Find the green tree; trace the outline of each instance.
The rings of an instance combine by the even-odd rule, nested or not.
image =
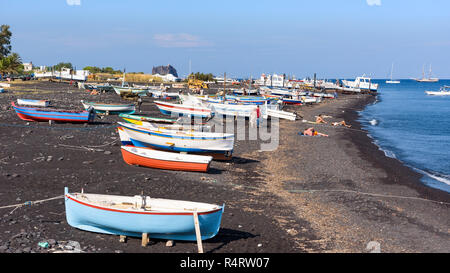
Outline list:
[[[24,70],[23,69],[22,61],[20,57],[17,53],[13,53],[5,57],[1,58],[0,59],[0,73],[2,73],[2,75],[9,74],[20,73]]]
[[[67,63],[62,62],[58,63],[59,64],[53,66],[54,71],[61,71],[62,68],[66,68],[73,69],[73,67],[71,63],[69,62]]]
[[[10,53],[11,49],[10,41],[12,33],[11,32],[9,29],[11,27],[8,25],[1,25],[0,28],[0,59],[7,56]]]

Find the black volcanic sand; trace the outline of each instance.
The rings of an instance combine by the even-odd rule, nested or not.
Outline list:
[[[256,140],[236,140],[233,160],[227,162],[213,161],[209,173],[167,171],[127,165],[122,159],[116,125],[121,119],[114,115],[97,118],[92,125],[21,121],[9,104],[18,98],[50,99],[56,108],[83,109],[80,100],[102,102],[124,102],[116,93],[103,93],[94,95],[65,83],[39,82],[13,83],[13,88],[0,95],[0,207],[62,196],[65,185],[72,192],[79,192],[124,195],[138,195],[143,193],[152,197],[225,204],[220,232],[213,238],[202,242],[205,252],[228,253],[367,252],[366,246],[371,240],[380,243],[381,252],[450,252],[449,204],[430,201],[450,202],[449,194],[422,186],[420,176],[394,159],[386,158],[359,127],[356,112],[375,99],[369,95],[342,95],[338,99],[311,106],[292,106],[286,109],[297,112],[309,121],[320,113],[331,116],[328,121],[345,120],[354,126],[350,129],[325,125],[314,125],[319,131],[327,133],[330,137],[301,137],[297,133],[311,125],[301,121],[280,121],[280,144],[275,151],[260,152],[260,142]],[[119,236],[94,233],[76,229],[68,225],[65,218],[64,200],[61,198],[14,208],[0,208],[0,253],[49,252],[59,250],[70,241],[78,241],[83,252],[94,253],[197,253],[197,243],[176,241],[174,247],[167,247],[165,240],[152,239],[148,247],[142,247],[140,238],[128,238],[126,243],[119,242]],[[150,98],[145,98],[142,107],[142,115],[163,117]],[[413,197],[418,199],[365,195],[364,193]],[[50,247],[45,249],[38,246],[38,242],[50,242]],[[306,189],[322,191],[301,192]]]

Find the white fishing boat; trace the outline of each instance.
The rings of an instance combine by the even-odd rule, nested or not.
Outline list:
[[[296,114],[291,112],[280,110],[278,110],[267,108],[264,116],[263,116],[266,120],[269,116],[271,117],[275,117],[279,118],[284,119],[295,121],[297,116]]]
[[[441,87],[439,91],[425,91],[426,94],[429,95],[443,96],[447,96],[450,95],[450,86],[445,86]]]
[[[342,80],[343,86],[344,87],[354,89],[366,90],[373,91],[377,91],[378,87],[378,84],[375,84],[371,82],[371,78],[367,77],[364,75],[360,77],[355,77],[357,78],[353,81],[347,80]]]
[[[393,80],[392,74],[393,76],[393,71],[394,63],[392,63],[390,78],[390,80],[386,80],[386,83],[395,84],[401,83],[400,82],[399,80]]]
[[[81,101],[81,102],[83,106],[86,110],[90,108],[91,107],[96,111],[94,112],[105,113],[126,113],[131,114],[135,112],[135,104],[128,104],[110,103],[106,103],[86,102],[82,100]]]
[[[172,103],[161,101],[154,101],[156,105],[161,112],[162,113],[167,115],[182,116],[189,116],[194,117],[209,118],[213,116],[211,109],[205,106],[201,105],[195,105],[187,103]]]
[[[42,107],[48,107],[50,103],[51,102],[47,100],[43,100],[25,99],[17,99],[17,103],[20,105],[26,105]]]

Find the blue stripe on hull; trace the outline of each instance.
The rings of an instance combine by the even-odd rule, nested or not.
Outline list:
[[[153,144],[148,143],[137,140],[130,138],[131,141],[134,146],[139,147],[149,147],[158,149],[162,149],[166,150],[179,152],[204,153],[212,153],[221,154],[221,153],[225,154],[227,152],[225,151],[221,152],[221,151],[214,150],[210,150],[194,148],[186,148],[173,146],[169,146]]]
[[[55,119],[76,120],[88,120],[89,116],[89,114],[71,114],[55,112],[48,112],[30,111],[26,111],[19,109],[15,108],[16,112],[25,115],[32,117],[40,118]]]

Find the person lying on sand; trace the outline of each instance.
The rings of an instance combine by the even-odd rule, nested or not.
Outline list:
[[[346,127],[349,128],[352,126],[347,124],[346,124],[344,120],[340,121],[342,122],[333,122],[332,124],[333,126],[337,126],[341,125]]]
[[[309,128],[303,131],[303,135],[306,136],[324,136],[328,137],[328,135],[321,133],[318,132],[312,127]]]
[[[327,123],[323,118],[321,114],[318,116],[317,115],[316,122],[318,124],[323,123]]]

